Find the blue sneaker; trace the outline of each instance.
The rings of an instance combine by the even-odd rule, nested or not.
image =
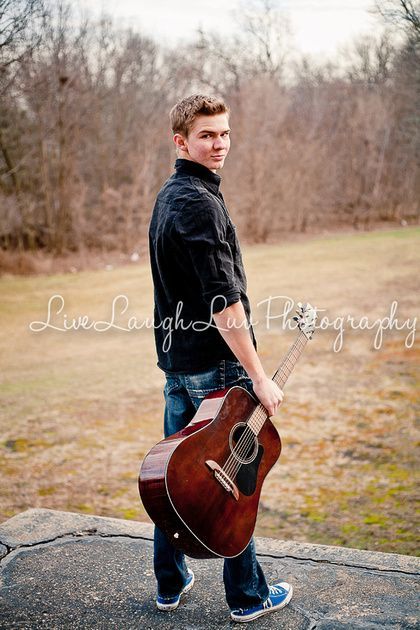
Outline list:
[[[192,570],[188,569],[188,576],[185,585],[182,590],[179,594],[171,597],[162,596],[158,594],[156,601],[157,609],[165,611],[170,611],[175,609],[179,606],[180,600],[182,595],[186,594],[193,587],[195,579],[194,574]]]
[[[269,587],[269,596],[266,601],[252,608],[246,609],[235,609],[231,611],[231,618],[237,622],[248,622],[268,613],[278,610],[286,606],[292,598],[293,592],[293,586],[285,582],[281,582]]]

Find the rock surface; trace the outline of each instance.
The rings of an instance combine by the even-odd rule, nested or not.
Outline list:
[[[182,629],[230,628],[232,624],[224,597],[222,577],[222,560],[190,560],[189,564],[196,574],[196,584],[175,612],[158,612],[154,606],[155,586],[152,562],[152,528],[149,524],[47,510],[34,509],[23,513],[0,525],[1,588],[0,599],[0,628],[55,628]],[[411,629],[420,628],[417,608],[420,561],[413,557],[257,538],[258,557],[270,582],[286,579],[294,585],[294,597],[286,609],[261,618],[252,625],[260,629],[271,628],[286,630],[346,630]]]

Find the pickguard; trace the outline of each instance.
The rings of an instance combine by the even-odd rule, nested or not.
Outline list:
[[[248,464],[242,464],[236,476],[235,480],[239,491],[246,496],[251,496],[255,492],[258,472],[258,470],[264,451],[263,447],[260,443],[257,454],[254,460]]]

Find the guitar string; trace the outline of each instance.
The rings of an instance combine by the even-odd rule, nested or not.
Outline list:
[[[233,479],[237,474],[239,470],[244,463],[250,463],[254,458],[259,449],[255,450],[255,440],[264,424],[268,416],[265,407],[260,403],[251,415],[241,436],[222,469]],[[286,372],[282,366],[276,373],[274,379],[281,374],[286,381],[295,365],[287,358],[286,367]],[[254,457],[248,462],[244,462],[239,459],[246,459],[246,455],[254,443]],[[290,354],[296,361],[299,357],[304,346],[299,347],[299,352],[295,355],[295,346]]]
[[[237,459],[239,458],[244,459],[249,450],[255,442],[257,436],[268,416],[266,411],[261,402],[251,415],[241,436],[224,466],[223,470],[233,479],[236,475],[244,462]],[[282,384],[286,381],[292,370],[295,364],[289,358],[291,355],[297,361],[305,345],[301,338],[297,340],[283,363],[286,368],[286,372],[282,365],[276,373],[272,380],[274,380],[281,374],[284,379]],[[255,430],[250,428],[251,423]],[[255,455],[251,460],[255,459]]]
[[[230,476],[236,475],[243,462],[238,461],[238,456],[244,459],[246,454],[252,445],[268,416],[266,411],[261,402],[251,415],[238,443],[234,447],[233,451],[225,463],[222,470]],[[307,340],[305,335],[305,343],[302,342],[301,335],[295,342],[290,350],[283,363],[274,375],[273,380],[281,373],[285,382],[290,374],[297,360],[300,356]],[[256,427],[256,433],[249,427],[252,422]],[[296,361],[293,363],[289,361],[289,356],[293,356]],[[287,371],[285,372],[283,367],[286,363]],[[295,349],[297,352],[295,355]]]
[[[227,460],[222,470],[231,477],[235,476],[244,462],[237,458],[246,459],[246,455],[253,444],[255,445],[255,440],[264,423],[268,416],[266,411],[261,402],[251,415],[243,432],[240,439],[234,448],[231,454]],[[289,356],[293,356],[296,362],[300,355],[305,345],[299,337],[292,347],[282,365],[273,377],[273,381],[281,374],[285,382],[290,374],[295,364],[289,360]],[[256,433],[250,426],[255,425]],[[286,363],[286,372],[284,371],[283,364]]]
[[[249,451],[268,417],[267,413],[261,402],[251,415],[241,436],[225,463],[222,469],[232,480],[236,476],[243,463],[240,459],[246,459],[246,455]],[[281,365],[274,375],[273,380],[275,381],[280,374],[283,378],[278,382],[283,386],[289,376],[301,354],[307,342],[307,338],[301,330],[301,333],[286,356]],[[256,433],[252,430],[256,427]],[[289,360],[292,356],[294,361]]]
[[[262,427],[263,425],[267,417],[268,417],[265,409],[261,403],[260,403],[252,413],[241,436],[224,465],[223,469],[232,479],[236,475],[243,462],[237,460],[240,458],[245,459],[246,454],[254,442],[255,445],[255,439],[259,432],[259,428],[255,434],[250,425],[258,420],[258,425],[262,420],[261,425]],[[274,378],[281,372],[284,378],[286,379],[290,373],[284,372],[282,366],[275,374]]]

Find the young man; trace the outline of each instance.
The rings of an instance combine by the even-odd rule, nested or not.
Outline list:
[[[169,113],[178,157],[175,164],[175,172],[164,184],[157,197],[150,226],[150,254],[155,296],[155,337],[159,367],[166,373],[164,431],[166,437],[184,428],[190,421],[204,397],[211,392],[239,384],[255,394],[266,408],[270,416],[274,415],[283,398],[282,392],[265,373],[256,351],[256,344],[250,321],[250,306],[246,291],[246,279],[238,240],[219,188],[221,179],[217,173],[223,166],[230,147],[229,109],[221,99],[200,95],[193,95],[177,103]],[[292,587],[284,581],[269,587],[255,555],[254,540],[238,557],[225,560],[223,575],[227,600],[233,620],[245,622],[285,606],[292,598]],[[187,567],[183,553],[174,549],[163,533],[155,528],[154,565],[158,586],[157,607],[161,610],[173,610],[179,605],[180,597],[194,585],[194,575]]]

